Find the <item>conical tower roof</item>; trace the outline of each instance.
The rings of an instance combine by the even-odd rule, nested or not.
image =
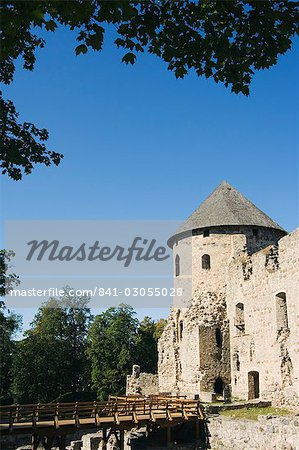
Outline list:
[[[183,233],[191,232],[192,230],[217,226],[239,226],[241,225],[271,228],[284,231],[279,225],[247,199],[238,191],[225,181],[223,181],[211,194],[191,215],[176,232],[175,235]],[[171,237],[170,241],[174,240]]]

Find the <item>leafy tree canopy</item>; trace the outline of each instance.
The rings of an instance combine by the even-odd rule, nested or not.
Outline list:
[[[101,400],[107,399],[109,395],[123,395],[125,392],[126,380],[126,376],[131,373],[133,364],[138,364],[143,372],[156,373],[158,356],[157,343],[166,321],[162,319],[156,322],[149,317],[146,317],[140,322],[136,319],[134,310],[128,305],[121,304],[117,307],[113,307],[104,312],[96,317],[90,328],[88,336],[88,355],[91,365],[93,387]]]
[[[105,31],[109,25],[114,25],[116,33],[115,45],[127,51],[121,60],[128,64],[134,64],[138,53],[146,51],[157,56],[166,62],[168,69],[173,72],[177,78],[182,78],[193,69],[198,76],[204,76],[231,88],[233,92],[248,95],[253,74],[258,70],[268,68],[277,63],[277,57],[291,48],[293,35],[298,34],[298,2],[279,0],[256,1],[242,0],[224,1],[209,0],[185,1],[177,0],[121,1],[83,0],[59,1],[3,1],[0,4],[2,20],[1,42],[2,46],[0,58],[1,65],[0,80],[8,85],[13,79],[16,58],[22,58],[25,69],[33,70],[36,57],[36,50],[45,46],[45,40],[39,35],[39,28],[53,33],[59,26],[66,26],[76,33],[78,44],[75,49],[76,55],[85,54],[90,49],[97,51],[102,50]],[[11,102],[2,99],[2,139],[4,144],[1,151],[2,171],[14,179],[21,179],[23,174],[31,173],[34,163],[59,164],[62,154],[47,150],[44,143],[49,138],[45,129],[40,130],[30,123],[18,124],[16,110]]]
[[[0,300],[0,403],[9,403],[12,398],[11,386],[12,380],[12,363],[15,352],[14,334],[20,329],[21,319],[18,315],[13,313],[6,309],[4,301]],[[19,283],[19,279],[17,275],[13,273],[8,273],[11,268],[10,260],[14,255],[13,251],[0,250],[0,297],[3,297],[10,290]]]
[[[19,277],[14,273],[9,273],[11,266],[10,262],[14,255],[15,255],[13,251],[9,250],[4,250],[0,250],[0,296],[3,297],[8,292],[15,286],[19,284]],[[0,307],[4,305],[3,301],[0,301]]]
[[[32,328],[25,332],[25,338],[17,343],[17,350],[13,363],[13,395],[15,400],[19,402],[45,402],[63,400],[74,400],[90,389],[90,372],[86,355],[86,337],[91,318],[90,311],[87,305],[87,297],[71,297],[67,286],[64,296],[58,299],[51,299],[40,308],[32,324]]]
[[[157,341],[159,340],[164,330],[167,323],[167,320],[162,318],[163,319],[159,319],[157,323],[156,323],[154,336]]]
[[[147,315],[140,323],[138,329],[136,339],[136,364],[140,365],[143,372],[153,373],[157,373],[158,353],[156,334],[156,322],[149,317]]]
[[[11,385],[12,381],[12,364],[15,353],[15,348],[14,335],[20,329],[21,320],[19,316],[13,313],[5,311],[3,302],[0,306],[0,403],[10,403],[12,399]]]
[[[122,303],[119,307],[113,307],[96,317],[90,328],[88,336],[88,354],[92,369],[92,377],[93,387],[96,391],[99,399],[106,400],[109,394],[117,395],[124,394],[126,382],[126,375],[131,372],[131,368],[135,361],[136,345],[135,341],[138,327],[138,321],[132,308]]]

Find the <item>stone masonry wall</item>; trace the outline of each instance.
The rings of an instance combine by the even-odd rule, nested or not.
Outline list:
[[[174,271],[177,256],[179,257],[180,273],[174,279],[174,287],[182,289],[182,298],[177,297],[166,327],[159,343],[159,391],[175,394],[199,395],[206,400],[215,389],[216,380],[220,378],[223,385],[231,383],[234,396],[245,399],[249,396],[248,372],[258,372],[259,382],[259,394],[263,398],[279,398],[280,402],[295,403],[298,391],[298,308],[297,304],[298,292],[298,231],[280,239],[283,231],[253,227],[213,227],[208,237],[204,237],[202,231],[176,241],[173,248]],[[274,297],[282,291],[287,294],[288,326],[286,330],[277,331],[277,314],[283,322],[282,298],[279,311]],[[239,302],[243,305],[246,325],[245,333],[236,329],[236,306]],[[210,255],[210,268],[206,269],[202,266],[202,255]],[[219,334],[221,342],[219,346]]]
[[[230,450],[234,449],[241,450],[299,450],[299,417],[277,417],[269,418],[266,416],[259,416],[259,420],[245,420],[233,419],[228,417],[218,416],[209,419],[208,427],[210,434],[210,442],[212,450]]]
[[[299,396],[299,384],[298,380],[299,362],[299,313],[298,309],[299,263],[299,229],[279,241],[278,247],[271,246],[248,257],[244,256],[235,259],[231,264],[228,272],[227,297],[228,316],[230,323],[230,337],[233,397],[248,399],[249,384],[248,373],[253,371],[258,373],[259,381],[259,390],[261,398],[272,399],[279,404],[297,404]],[[236,304],[243,304],[245,329],[241,334],[236,325]],[[286,318],[283,317],[280,305],[281,297],[286,299]]]
[[[140,366],[134,364],[132,374],[127,376],[126,395],[141,395],[145,396],[150,395],[156,395],[159,393],[158,380],[158,375],[156,374],[144,373],[140,372]]]

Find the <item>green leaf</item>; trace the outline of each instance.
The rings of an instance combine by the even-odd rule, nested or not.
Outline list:
[[[77,46],[75,50],[75,52],[77,56],[82,53],[83,54],[87,53],[87,46],[84,44],[80,44],[82,45]]]
[[[56,28],[57,26],[54,20],[49,20],[51,21],[46,22],[45,27],[47,31],[51,31],[53,32]]]
[[[126,62],[124,63],[129,64],[129,62],[132,66],[134,64],[136,59],[136,55],[134,53],[130,52],[128,53],[122,58],[122,62]]]
[[[125,41],[123,39],[117,38],[114,42],[118,47],[122,46],[123,48],[125,45]]]

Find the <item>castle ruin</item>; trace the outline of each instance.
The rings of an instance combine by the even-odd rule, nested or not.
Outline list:
[[[211,401],[222,394],[227,385],[234,399],[251,399],[258,398],[274,401],[278,404],[297,404],[299,396],[298,374],[299,370],[298,346],[299,336],[298,316],[299,242],[299,229],[289,234],[235,189],[226,182],[222,182],[167,242],[173,251],[174,286],[182,289],[183,296],[176,299],[163,334],[159,342],[159,361],[158,366],[159,392],[177,395],[197,396],[203,401]]]

